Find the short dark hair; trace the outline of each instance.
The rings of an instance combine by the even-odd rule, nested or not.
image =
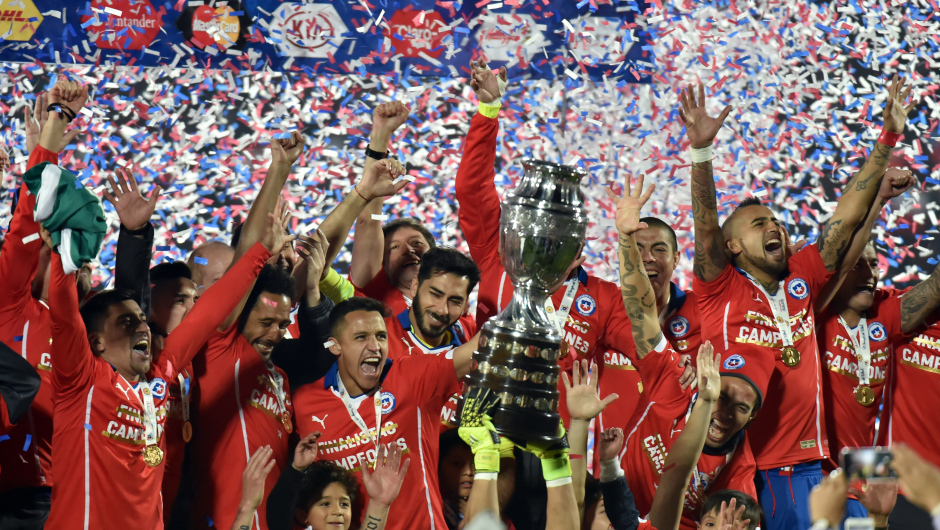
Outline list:
[[[354,296],[340,303],[333,308],[329,317],[331,334],[336,335],[337,330],[340,325],[345,323],[345,318],[349,313],[357,311],[377,312],[381,315],[383,319],[390,315],[390,311],[384,303],[378,300],[366,297]]]
[[[353,507],[353,521],[358,520],[361,507],[358,504],[358,483],[354,476],[344,468],[331,461],[319,460],[312,463],[307,469],[302,480],[298,493],[295,512],[302,512],[305,516],[314,504],[323,497],[323,493],[330,484],[338,483],[345,489]],[[299,527],[306,527],[306,522],[294,520]]]
[[[441,432],[439,439],[439,470],[441,464],[444,460],[446,455],[455,448],[459,447],[463,447],[469,450],[470,448],[468,444],[459,437],[458,429],[452,428]]]
[[[735,499],[737,508],[746,506],[741,518],[750,520],[747,530],[754,530],[760,526],[763,513],[761,508],[757,501],[741,491],[727,489],[713,493],[706,498],[703,504],[699,519],[703,518],[707,514],[714,510],[720,510],[721,504]]]
[[[95,294],[86,301],[80,307],[80,313],[87,333],[102,331],[111,306],[129,300],[136,300],[135,294],[131,291],[123,289],[111,289],[101,291]]]
[[[150,269],[150,280],[152,284],[163,280],[178,279],[183,278],[192,280],[192,272],[188,265],[182,261],[174,261],[161,263],[155,266]]]
[[[753,197],[748,197],[743,200],[736,206],[734,212],[742,208],[750,206],[759,206],[763,205],[763,204],[760,198],[752,196]]]
[[[288,299],[293,300],[295,285],[293,277],[287,272],[274,265],[269,264],[265,264],[261,270],[247,299],[239,320],[239,330],[243,329],[249,315],[256,304],[262,293],[266,292],[277,295],[286,295]]]
[[[431,232],[419,221],[415,218],[411,217],[401,217],[386,223],[383,227],[383,234],[386,242],[392,237],[394,233],[403,228],[411,228],[421,233],[428,245],[432,249],[437,247],[436,242]]]
[[[421,256],[419,270],[417,276],[419,285],[436,274],[443,273],[450,273],[468,278],[469,282],[467,290],[468,295],[480,281],[480,270],[472,259],[456,249],[440,247],[430,249]]]
[[[646,223],[648,226],[658,228],[665,229],[671,239],[673,252],[677,252],[679,250],[676,232],[668,223],[656,217],[645,217],[638,220],[642,223]]]

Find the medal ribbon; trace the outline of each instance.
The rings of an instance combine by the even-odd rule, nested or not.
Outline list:
[[[576,293],[579,281],[577,277],[565,281],[566,290],[563,298],[556,312],[551,297],[547,298],[545,302],[545,310],[549,315],[554,317],[556,327],[562,334]]]
[[[268,377],[275,388],[275,394],[277,398],[279,407],[279,413],[287,413],[286,403],[285,405],[286,397],[283,388],[283,377],[272,368],[269,368],[269,372]]]
[[[871,354],[867,322],[867,318],[861,318],[857,327],[858,333],[854,332],[840,315],[839,320],[841,324],[845,329],[853,345],[858,363],[857,374],[860,386],[866,386],[870,384],[869,372],[869,368],[871,364]]]
[[[178,380],[180,384],[181,396],[181,401],[182,405],[184,422],[189,421],[190,417],[190,396],[189,389],[190,391],[188,373],[182,372],[178,374]]]
[[[789,314],[786,297],[785,280],[780,280],[778,289],[773,296],[756,280],[752,276],[745,272],[745,276],[767,297],[774,317],[774,323],[780,332],[784,347],[790,347],[794,346],[790,324]]]
[[[349,395],[342,382],[341,378],[338,378],[340,388],[339,391],[333,389],[333,393],[337,395],[343,402],[351,419],[359,428],[362,434],[371,439],[369,429],[359,413],[355,402]],[[376,450],[378,450],[381,436],[381,419],[382,413],[381,396],[382,390],[380,386],[376,391],[373,399],[376,419],[376,433],[375,440]]]
[[[135,390],[133,393],[138,399],[142,406],[142,413],[141,422],[145,428],[144,436],[147,447],[158,444],[156,413],[152,394],[149,383],[145,377],[141,376],[140,380],[142,399]]]

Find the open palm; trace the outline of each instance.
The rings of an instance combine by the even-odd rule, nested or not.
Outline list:
[[[902,133],[904,129],[907,115],[917,104],[917,100],[912,100],[910,104],[906,106],[904,104],[911,92],[912,84],[905,87],[907,80],[903,78],[899,78],[895,75],[889,88],[889,92],[888,97],[884,111],[884,129],[890,132],[898,134]]]
[[[624,184],[624,195],[619,199],[610,188],[606,190],[608,197],[616,202],[616,228],[621,235],[629,235],[647,227],[646,223],[640,222],[640,211],[649,199],[655,189],[655,184],[651,186],[643,193],[644,176],[641,174],[635,187],[631,190],[629,173],[627,174]]]
[[[129,230],[139,230],[148,224],[153,214],[162,189],[155,185],[148,196],[144,196],[139,190],[136,180],[130,171],[120,168],[115,171],[120,179],[117,183],[113,177],[108,177],[112,192],[105,188],[103,192],[106,199],[112,203],[122,225]]]
[[[589,420],[597,416],[611,403],[620,397],[616,394],[612,394],[601,400],[598,395],[598,382],[599,378],[595,367],[589,367],[588,360],[582,360],[573,364],[572,377],[570,383],[567,374],[563,372],[563,380],[566,390],[566,403],[571,419]]]
[[[721,112],[717,118],[710,117],[705,108],[705,100],[704,85],[698,84],[698,102],[691,84],[680,93],[680,99],[679,116],[686,128],[686,132],[693,148],[707,147],[711,145],[726,118],[732,109],[730,105],[726,106]]]
[[[410,459],[405,459],[404,464],[400,465],[403,452],[398,443],[392,442],[388,447],[380,445],[377,453],[374,471],[370,473],[368,463],[362,460],[362,480],[371,501],[389,506],[398,496],[405,476],[410,463]]]

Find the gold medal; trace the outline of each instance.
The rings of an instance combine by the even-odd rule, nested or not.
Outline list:
[[[281,422],[288,433],[292,433],[292,425],[291,418],[289,413],[285,411],[281,415]]]
[[[858,403],[862,405],[867,407],[872,405],[875,401],[875,397],[874,392],[870,386],[864,385],[860,385],[855,392],[855,396]]]
[[[191,422],[185,421],[182,428],[182,437],[185,443],[188,443],[192,438],[193,431]]]
[[[795,347],[791,346],[785,346],[782,350],[782,360],[784,364],[788,367],[792,368],[799,364],[800,360],[800,353]]]
[[[142,456],[144,462],[151,467],[157,467],[163,460],[163,452],[157,445],[148,445],[143,449]]]

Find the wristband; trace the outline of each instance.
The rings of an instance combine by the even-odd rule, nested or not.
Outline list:
[[[701,148],[692,148],[690,152],[691,154],[691,159],[693,163],[711,162],[713,155],[713,149],[711,145]]]
[[[484,473],[498,473],[500,469],[500,457],[498,449],[484,449],[477,451],[474,455],[474,464],[477,474]]]
[[[940,516],[940,504],[937,504],[931,511],[930,513],[931,517],[936,517]]]
[[[357,185],[354,185],[354,190],[356,193],[356,194],[360,196],[364,201],[369,202],[369,199],[366,199],[359,191],[358,193]]]
[[[877,141],[882,144],[891,147],[895,147],[903,135],[898,133],[894,133],[884,130],[883,129]]]
[[[478,107],[479,113],[489,118],[497,118],[501,103],[499,99],[489,103],[480,102]]]
[[[570,478],[572,474],[569,458],[567,454],[563,454],[556,457],[540,460],[542,469],[543,477],[546,482],[566,477]]]
[[[384,152],[380,152],[373,150],[367,145],[365,151],[366,156],[373,159],[378,160],[386,159],[389,155],[388,151]]]
[[[71,122],[77,115],[69,108],[63,105],[57,103],[53,103],[46,108],[47,112],[57,112],[69,122]]]
[[[474,476],[474,480],[498,480],[498,473],[488,472],[477,472]]]
[[[620,465],[620,461],[617,458],[609,460],[604,460],[600,461],[600,470],[601,468],[599,479],[602,483],[611,482],[625,475],[623,470]]]
[[[509,439],[504,437],[500,437],[500,443],[498,447],[501,458],[515,458],[514,449],[515,445]]]
[[[546,487],[548,488],[561,486],[572,483],[571,476],[567,477],[564,477],[556,479],[546,481]]]
[[[827,519],[817,519],[811,529],[812,530],[830,530],[832,527]]]

